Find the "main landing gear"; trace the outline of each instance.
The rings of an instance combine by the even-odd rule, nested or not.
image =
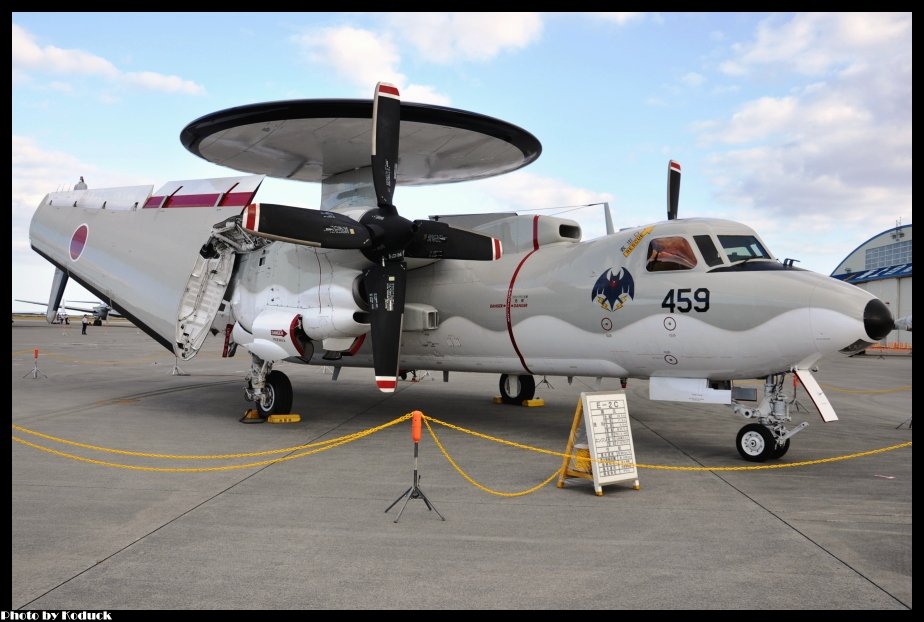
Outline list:
[[[502,374],[500,377],[499,388],[501,395],[502,401],[507,404],[520,404],[524,401],[534,399],[536,384],[533,376],[529,375],[522,375]]]
[[[758,423],[750,423],[741,428],[737,435],[736,444],[739,453],[745,460],[753,462],[763,462],[769,459],[777,459],[786,454],[790,445],[790,438],[807,427],[808,423],[804,422],[791,429],[786,428],[785,424],[792,420],[788,409],[791,403],[783,392],[783,384],[786,374],[776,374],[767,377],[764,387],[764,396],[756,408],[748,407],[736,402],[733,403],[734,412],[748,418],[756,419]]]
[[[245,394],[247,400],[254,402],[256,409],[261,417],[265,418],[273,414],[287,414],[291,412],[293,397],[291,382],[285,374],[277,370],[272,370],[272,362],[265,361],[252,354],[251,370],[246,379]]]

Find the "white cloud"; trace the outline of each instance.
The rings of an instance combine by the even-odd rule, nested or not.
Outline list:
[[[384,18],[388,25],[383,34],[349,25],[308,30],[292,39],[304,52],[310,62],[327,67],[357,86],[363,94],[368,93],[376,82],[383,80],[396,84],[405,100],[448,105],[450,98],[429,85],[415,83],[400,69],[402,48],[397,43],[412,47],[417,58],[423,63],[445,63],[488,60],[504,52],[522,49],[541,37],[543,22],[540,13],[447,13],[410,13],[390,14]]]
[[[355,83],[369,87],[370,92],[375,83],[382,80],[402,84],[407,78],[396,70],[401,59],[396,46],[389,41],[367,30],[345,26],[312,30],[296,37],[296,42],[305,49],[310,60],[329,67],[337,73],[345,76]]]
[[[411,84],[399,89],[403,100],[447,106],[452,102],[448,96],[438,92],[432,87],[424,85]]]
[[[332,68],[337,73],[356,85],[371,96],[372,88],[378,81],[386,81],[397,85],[404,99],[446,105],[450,99],[429,86],[410,83],[407,77],[399,71],[400,55],[398,49],[391,40],[367,30],[346,26],[311,30],[295,37],[294,41],[304,51],[311,62]]]
[[[645,14],[641,12],[592,12],[588,15],[620,25],[625,25],[625,24],[642,18]]]
[[[852,63],[858,56],[879,57],[897,41],[911,41],[911,13],[804,13],[790,17],[774,16],[763,21],[758,27],[754,41],[732,45],[733,57],[720,65],[721,69],[729,75],[744,75],[763,66],[781,64],[805,74],[815,75],[835,67]]]
[[[453,12],[449,13],[407,13],[393,14],[390,18],[393,30],[399,33],[401,40],[409,42],[423,57],[426,62],[447,63],[458,61],[486,61],[505,51],[522,49],[537,40],[541,35],[543,23],[540,14],[530,12],[496,13]]]
[[[14,78],[21,80],[29,72],[42,72],[75,76],[97,76],[140,86],[152,90],[198,95],[206,92],[202,86],[192,81],[148,71],[140,72],[122,72],[111,62],[101,57],[79,49],[64,49],[50,45],[42,46],[37,43],[33,35],[13,22],[12,27],[12,69]]]
[[[481,182],[488,193],[509,205],[514,209],[528,209],[577,206],[604,201],[613,201],[613,195],[573,186],[559,179],[546,177],[523,171],[517,171],[499,178],[495,178]]]
[[[699,73],[695,72],[688,72],[680,79],[683,84],[687,86],[692,88],[696,88],[704,84],[706,80],[705,76]]]
[[[900,217],[910,221],[912,200],[912,76],[910,15],[813,15],[766,19],[757,29],[754,42],[737,46],[732,64],[742,72],[760,69],[762,74],[779,70],[789,78],[822,72],[826,74],[791,90],[786,96],[764,96],[744,103],[728,117],[704,122],[695,128],[705,145],[717,149],[710,158],[712,181],[721,200],[739,208],[739,213],[729,215],[764,222],[764,226],[811,233],[821,239],[830,234],[834,222],[838,231],[872,231],[889,227]]]
[[[707,122],[698,127],[706,132],[705,136],[708,140],[734,144],[740,144],[778,134],[788,129],[794,129],[792,125],[797,111],[797,100],[793,97],[774,98],[770,97],[763,97],[742,105],[726,122]]]
[[[74,49],[64,49],[49,45],[44,47],[39,46],[31,34],[13,22],[12,27],[12,65],[14,69],[31,69],[56,73],[90,75],[99,75],[111,78],[117,77],[119,72],[113,64],[105,59],[85,51]]]
[[[151,90],[173,93],[200,94],[204,93],[204,88],[192,81],[186,80],[174,75],[166,75],[147,71],[142,72],[130,72],[123,74],[125,80],[130,83],[138,85]]]

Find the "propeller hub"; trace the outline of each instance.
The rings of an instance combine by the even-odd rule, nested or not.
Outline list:
[[[362,250],[363,254],[372,262],[378,263],[383,259],[387,261],[403,259],[405,249],[412,240],[414,232],[414,224],[396,213],[392,214],[383,213],[382,208],[368,211],[360,220],[360,223],[366,226],[372,236],[372,244],[370,248]]]

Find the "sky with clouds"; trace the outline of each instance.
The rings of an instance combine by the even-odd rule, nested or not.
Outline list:
[[[664,220],[666,167],[672,157],[684,166],[679,215],[731,218],[754,227],[777,256],[799,258],[803,267],[828,274],[851,249],[897,221],[911,223],[912,14],[508,13],[108,14],[12,13],[12,297],[46,301],[54,269],[29,249],[28,221],[45,193],[72,186],[82,174],[93,187],[164,183],[172,180],[235,174],[190,155],[180,144],[179,133],[188,122],[219,109],[262,101],[307,98],[368,98],[379,79],[397,83],[404,99],[456,107],[504,119],[533,133],[543,144],[543,156],[522,171],[487,180],[426,188],[399,188],[395,200],[403,216],[416,219],[429,214],[526,210],[609,201],[617,228]],[[317,185],[267,179],[258,199],[315,207],[321,195]],[[590,238],[604,233],[599,207],[568,211]],[[88,296],[73,282],[65,295],[74,301]]]

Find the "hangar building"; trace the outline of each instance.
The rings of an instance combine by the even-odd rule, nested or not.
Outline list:
[[[875,295],[888,305],[895,320],[912,315],[912,224],[894,227],[875,235],[852,251],[834,270],[830,276],[856,285]],[[905,347],[909,347],[913,341],[911,331],[897,330],[890,333],[883,341],[887,344],[900,344]]]

